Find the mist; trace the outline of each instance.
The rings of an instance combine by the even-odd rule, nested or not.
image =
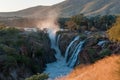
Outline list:
[[[60,29],[58,21],[59,15],[60,14],[59,10],[54,10],[56,9],[49,11],[48,11],[47,15],[45,12],[46,16],[41,20],[39,22],[38,20],[36,24],[39,29],[42,30],[47,29],[49,34],[49,32],[55,33]]]

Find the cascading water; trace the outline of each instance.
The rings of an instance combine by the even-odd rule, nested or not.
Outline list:
[[[71,47],[74,43],[75,41],[79,40],[80,37],[78,35],[77,38],[76,36],[72,42],[71,40],[71,42],[68,46],[65,53],[65,59],[67,60],[68,55]]]
[[[57,41],[56,38],[56,32],[52,31],[54,30],[49,29],[48,31],[50,40],[51,42],[51,48],[55,50],[56,54],[55,55],[56,58],[58,59],[62,58],[60,50],[58,44],[59,39],[60,35],[58,35]]]
[[[49,74],[50,79],[47,80],[53,80],[58,77],[66,75],[73,69],[71,68],[69,68],[66,63],[65,59],[62,57],[59,47],[59,41],[60,35],[57,36],[57,40],[56,37],[56,33],[50,32],[52,31],[48,31],[50,40],[51,40],[51,48],[55,50],[56,53],[55,56],[57,60],[57,61],[53,63],[47,64],[47,67],[45,71],[43,72],[45,73],[49,73]]]
[[[55,50],[56,53],[55,56],[57,60],[57,61],[53,63],[47,64],[47,68],[46,69],[44,72],[45,73],[49,73],[49,77],[51,77],[47,80],[55,80],[55,78],[67,75],[72,69],[76,63],[79,52],[82,50],[82,47],[85,41],[80,41],[80,42],[79,41],[80,37],[78,36],[75,37],[70,43],[66,50],[65,55],[65,59],[61,54],[61,52],[59,48],[59,41],[60,35],[57,36],[57,40],[56,37],[56,32],[51,31],[53,30],[48,30],[49,36],[51,43],[51,48]],[[69,59],[68,64],[67,66],[66,60],[69,54],[69,52],[72,50],[73,50],[70,58]],[[73,44],[74,46],[74,49],[71,49],[73,46]],[[77,45],[76,43],[76,41],[79,42]],[[74,44],[76,44],[76,45],[74,45]]]
[[[77,36],[73,39],[73,41],[71,41],[71,43],[68,46],[65,53],[65,58],[67,62],[67,64],[69,67],[74,67],[76,63],[78,57],[78,55],[82,49],[83,45],[85,43],[85,40],[84,41],[81,41],[77,45],[74,45],[76,43],[76,41],[79,41],[80,38],[79,36]],[[68,59],[69,54],[72,52],[71,57]],[[67,59],[68,59],[68,62]],[[72,48],[72,49],[71,49]],[[72,51],[71,51],[72,50]]]
[[[96,44],[102,47],[104,47],[104,46],[107,41],[105,40],[101,40],[103,41],[100,41]]]
[[[76,46],[74,51],[68,62],[68,66],[70,67],[74,67],[74,66],[76,63],[78,56],[78,55],[82,49],[84,42],[85,44],[85,39],[84,41],[80,41],[78,45]]]

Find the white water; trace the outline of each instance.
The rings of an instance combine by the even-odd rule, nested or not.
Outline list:
[[[74,67],[78,58],[78,55],[82,49],[83,45],[85,41],[80,41],[79,43],[75,48],[74,53],[73,51],[72,55],[69,60],[67,64],[68,64],[69,67]]]
[[[65,58],[62,57],[59,47],[59,40],[60,36],[59,34],[56,41],[56,34],[55,34],[50,31],[49,36],[49,37],[51,41],[51,48],[55,50],[56,52],[55,56],[57,60],[57,61],[53,63],[47,64],[47,67],[45,71],[43,72],[45,73],[49,73],[49,77],[51,77],[47,80],[55,80],[55,78],[67,75],[69,73],[71,73],[69,72],[73,69],[68,67],[67,67],[66,63]]]
[[[100,41],[96,44],[102,47],[104,47],[104,44],[107,42],[104,40],[102,41]]]
[[[59,77],[64,76],[71,72],[72,69],[76,62],[78,58],[77,57],[79,53],[82,49],[82,47],[85,41],[80,41],[79,44],[75,45],[74,46],[75,49],[70,49],[71,48],[72,48],[74,43],[79,40],[80,37],[78,36],[75,37],[71,42],[66,50],[65,57],[65,59],[61,54],[61,52],[59,48],[59,40],[60,36],[59,34],[56,38],[56,32],[53,32],[52,29],[49,29],[48,31],[50,40],[51,42],[51,48],[55,50],[56,53],[55,56],[57,60],[58,61],[48,64],[47,63],[46,71],[45,69],[44,73],[48,73],[50,78],[47,80],[55,80]],[[67,58],[69,53],[71,50],[73,50],[72,55],[69,60],[68,63],[68,64],[67,66],[66,59]]]
[[[74,43],[75,41],[79,40],[80,37],[78,36],[76,36],[72,42],[71,40],[71,42],[68,46],[65,53],[65,59],[67,60],[68,55],[71,47]]]

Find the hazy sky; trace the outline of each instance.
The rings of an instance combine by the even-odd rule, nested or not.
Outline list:
[[[36,6],[39,5],[52,5],[66,0],[0,0],[0,12],[6,12],[15,11],[23,9],[30,7]]]

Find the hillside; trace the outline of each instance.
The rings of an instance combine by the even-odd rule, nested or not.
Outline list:
[[[51,6],[39,6],[30,8],[15,12],[4,13],[0,13],[0,16],[3,17],[10,17],[14,16],[25,17],[44,17],[48,11],[55,9],[58,9],[56,10],[60,9],[61,18],[62,17],[66,17],[82,13],[88,16],[89,15],[97,15],[101,14],[101,15],[105,14],[103,15],[108,14],[118,14],[120,13],[119,4],[120,6],[120,1],[118,0],[69,0],[65,1],[61,3]]]

